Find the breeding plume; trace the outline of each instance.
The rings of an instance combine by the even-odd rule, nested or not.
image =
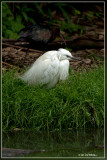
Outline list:
[[[46,88],[51,88],[55,86],[56,85],[58,81],[62,80],[62,81],[66,80],[69,74],[69,60],[73,59],[76,60],[82,61],[83,60],[73,57],[72,55],[68,50],[64,49],[60,48],[62,49],[58,49],[58,51],[54,50],[53,51],[49,51],[45,53],[37,59],[26,73],[21,77],[24,82],[26,82],[31,85],[44,85],[44,84],[48,87]]]

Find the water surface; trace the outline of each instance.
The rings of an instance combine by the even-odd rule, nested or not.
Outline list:
[[[27,131],[7,132],[2,134],[2,148],[22,149],[34,150],[37,152],[29,154],[22,155],[25,157],[104,157],[104,129],[84,129],[86,130],[80,129],[76,130],[72,129],[67,130],[62,132],[57,131],[53,132],[43,132]],[[3,157],[8,157],[11,155],[6,154],[2,154]],[[22,157],[20,154],[17,156]]]

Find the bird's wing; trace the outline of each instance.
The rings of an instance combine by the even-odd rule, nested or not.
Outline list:
[[[19,32],[20,38],[21,40],[21,38],[25,38],[33,40],[38,42],[42,42],[47,43],[49,41],[51,41],[52,33],[52,31],[48,28],[44,27],[46,28],[41,27],[37,25],[33,25],[33,26],[30,25],[28,26],[25,28],[24,28]]]
[[[51,41],[52,33],[52,31],[50,30],[44,29],[40,29],[42,30],[36,30],[38,31],[33,30],[35,31],[32,30],[32,34],[29,36],[33,39],[31,40],[38,41],[46,43],[49,41]]]
[[[67,76],[68,78],[69,72],[69,61],[68,60],[64,60],[60,62],[59,72],[59,76],[60,80],[66,80]]]
[[[44,61],[43,66],[47,63],[49,64],[47,65],[42,76],[42,83],[44,84],[49,83],[55,79],[55,77],[56,79],[59,72],[59,60],[55,59],[54,60],[50,60]]]
[[[31,33],[30,26],[26,26],[28,27],[22,29],[19,33],[20,37],[26,38],[27,37],[31,35]]]
[[[57,57],[54,56],[54,57],[47,59],[43,59],[42,61],[42,58],[35,62],[31,67],[24,75],[22,78],[22,79],[30,84],[47,84],[54,79],[54,77],[58,74],[59,68],[59,59],[58,61]]]

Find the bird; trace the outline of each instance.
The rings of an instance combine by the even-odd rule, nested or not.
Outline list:
[[[65,45],[66,43],[63,37],[60,32],[60,29],[58,28],[53,28],[53,29],[48,26],[49,25],[44,24],[44,25],[39,24],[35,24],[33,25],[29,25],[24,28],[20,30],[19,34],[20,38],[17,39],[20,41],[26,41],[30,43],[28,44],[32,47],[40,49],[45,48],[47,47],[45,46],[47,46],[49,42],[51,42],[56,39],[57,35],[58,36],[64,41]]]
[[[61,48],[57,49],[59,50],[54,50],[48,51],[39,57],[31,66],[21,77],[22,80],[30,85],[38,85],[43,86],[41,85],[46,85],[46,88],[50,89],[56,86],[56,84],[60,81],[64,81],[68,78],[69,74],[69,68],[70,64],[69,62],[71,59],[76,60],[78,60],[84,62],[84,61],[78,58],[72,56],[72,55],[68,50]]]
[[[55,28],[53,29],[48,26],[49,25],[43,24],[45,25],[41,24],[43,25],[39,24],[35,24],[33,25],[29,25],[26,27],[20,30],[19,34],[20,38],[18,38],[18,41],[24,41],[29,43],[28,48],[25,55],[23,62],[23,65],[29,52],[29,48],[33,48],[41,50],[46,50],[48,43],[51,42],[56,39],[57,35],[58,36],[61,38],[65,45],[66,47],[66,43],[63,37],[60,32],[60,29],[59,28]]]

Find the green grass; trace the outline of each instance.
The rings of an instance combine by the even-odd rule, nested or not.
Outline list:
[[[17,77],[17,72],[13,71],[4,72],[2,75],[2,122],[3,130],[11,130],[14,128],[19,128],[27,130],[31,129],[38,130],[50,130],[52,131],[60,129],[60,130],[65,129],[71,128],[102,127],[104,126],[104,71],[103,67],[96,67],[95,69],[91,69],[87,72],[83,71],[76,72],[76,73],[72,70],[70,70],[70,74],[69,78],[65,82],[61,82],[54,88],[49,90],[44,87],[30,86],[24,83],[19,79]]]

